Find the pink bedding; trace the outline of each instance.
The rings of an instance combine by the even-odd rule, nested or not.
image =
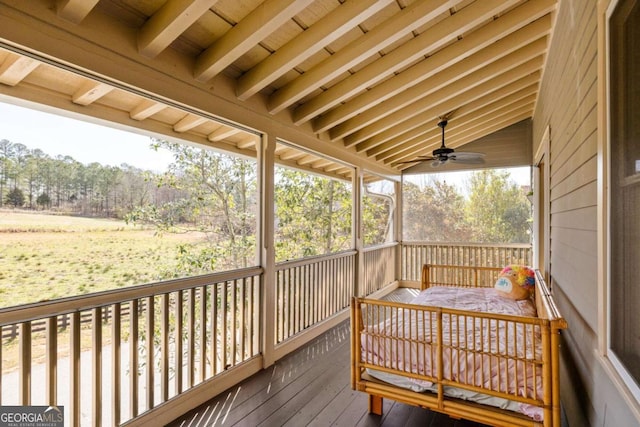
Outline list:
[[[443,378],[456,383],[542,400],[542,371],[531,359],[541,360],[541,340],[539,328],[530,324],[480,317],[443,313],[442,318],[443,364]],[[372,322],[362,335],[362,355],[365,362],[381,367],[419,375],[427,378],[408,378],[417,386],[428,390],[433,384],[429,377],[436,379],[436,345],[438,332],[435,312],[399,309],[386,320],[378,320],[375,313],[371,313]],[[416,304],[470,311],[536,317],[535,305],[530,300],[516,301],[501,296],[492,288],[473,288],[433,287],[421,292],[411,303]],[[518,402],[515,406],[521,412],[537,420],[542,420],[542,408]]]

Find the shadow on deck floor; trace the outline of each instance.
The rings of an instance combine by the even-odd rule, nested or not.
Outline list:
[[[301,348],[278,361],[271,367],[256,374],[171,423],[171,427],[235,426],[343,426],[348,427],[381,426],[480,427],[484,425],[464,420],[456,420],[436,412],[395,402],[388,399],[384,401],[384,412],[382,416],[370,415],[367,410],[368,399],[366,394],[352,390],[350,384],[350,331],[349,322],[345,321]],[[404,298],[396,294],[393,298]]]

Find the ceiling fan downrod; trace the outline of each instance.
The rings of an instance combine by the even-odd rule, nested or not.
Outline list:
[[[438,126],[442,129],[442,140],[441,147],[433,151],[433,156],[439,158],[443,162],[447,160],[448,155],[454,152],[454,149],[445,147],[445,128],[448,122],[446,119],[444,119],[438,122]]]

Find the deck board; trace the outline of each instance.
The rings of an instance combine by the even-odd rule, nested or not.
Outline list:
[[[278,361],[271,367],[262,371],[215,397],[205,404],[169,424],[169,427],[252,426],[286,426],[291,427],[306,426],[385,427],[408,426],[454,427],[482,427],[482,424],[453,419],[438,413],[385,399],[383,403],[383,415],[379,416],[367,413],[367,394],[352,390],[350,384],[350,347],[349,322],[345,321],[301,348]],[[403,297],[396,294],[394,298]]]

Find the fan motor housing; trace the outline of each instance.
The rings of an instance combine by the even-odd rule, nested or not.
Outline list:
[[[454,152],[455,150],[451,148],[446,147],[442,147],[442,148],[435,149],[433,152],[433,156],[436,157],[444,155],[448,155]]]

